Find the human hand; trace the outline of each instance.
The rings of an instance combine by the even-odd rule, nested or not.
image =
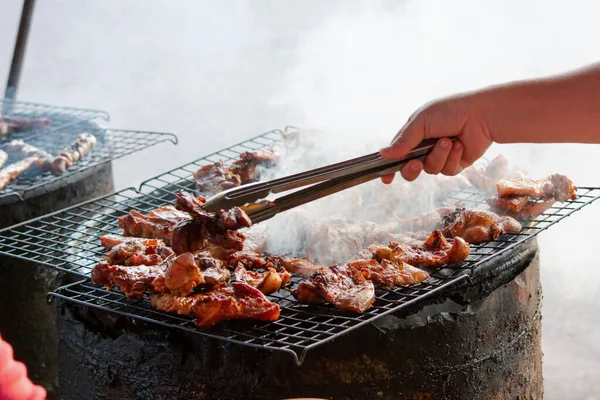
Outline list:
[[[425,159],[424,163],[419,160],[413,160],[407,163],[401,170],[401,175],[408,181],[414,181],[423,170],[430,174],[442,174],[450,176],[456,175],[472,164],[483,155],[493,142],[488,124],[476,97],[472,95],[465,95],[446,98],[426,104],[414,113],[405,125],[396,135],[389,146],[380,151],[383,158],[399,158],[404,156],[424,139],[440,138],[435,146]],[[382,178],[383,183],[391,183],[394,178],[394,174]],[[453,144],[449,137],[457,137]]]

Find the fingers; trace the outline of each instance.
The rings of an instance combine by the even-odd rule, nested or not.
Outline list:
[[[425,137],[425,126],[423,118],[417,115],[415,117],[410,119],[408,122],[400,131],[389,146],[380,150],[381,156],[385,158],[400,158],[406,155],[411,150],[417,146]]]
[[[453,147],[453,144],[451,140],[447,138],[443,138],[438,140],[436,144],[432,150],[427,156],[425,160],[424,167],[424,171],[430,174],[439,174],[442,170],[446,164],[449,155]]]
[[[463,170],[463,166],[461,165],[461,161],[463,153],[463,146],[461,142],[457,140],[453,144],[452,148],[448,156],[444,167],[442,168],[441,173],[448,176],[453,176],[459,174]]]
[[[396,174],[388,174],[390,175],[386,175],[380,178],[384,184],[391,184],[393,182],[395,175]]]
[[[404,179],[408,181],[414,181],[419,175],[423,169],[423,163],[419,160],[411,160],[401,169],[401,174]]]

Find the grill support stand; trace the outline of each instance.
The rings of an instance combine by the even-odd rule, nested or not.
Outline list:
[[[5,92],[5,97],[11,99],[15,99],[18,86],[28,37],[31,23],[35,0],[24,0],[23,5],[20,22],[15,44],[11,66]]]

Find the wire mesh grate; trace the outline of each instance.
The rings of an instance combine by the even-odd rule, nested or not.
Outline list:
[[[60,175],[56,176],[49,172],[40,173],[36,168],[32,168],[0,192],[0,204],[13,201],[15,196],[22,200],[39,194],[42,190],[46,190],[55,185],[63,185],[71,178],[91,168],[125,156],[165,141],[177,144],[177,138],[174,134],[112,129],[102,129],[89,123],[81,123],[72,126],[68,129],[55,131],[31,137],[26,142],[54,155],[58,154],[64,147],[69,145],[75,140],[78,133],[87,132],[93,134],[97,140],[96,146],[84,157]],[[18,160],[17,156],[10,156],[7,165]],[[6,145],[0,147],[0,149],[5,149]]]
[[[8,136],[0,137],[0,145],[14,139],[21,139],[26,140],[33,136],[59,130],[63,130],[77,124],[95,119],[109,120],[109,114],[104,111],[67,107],[63,107],[37,103],[18,101],[11,99],[2,98],[0,101],[0,115],[5,117],[18,118],[50,118],[51,124],[43,128],[36,128],[22,132],[14,133]]]
[[[129,301],[117,287],[111,293],[93,284],[89,279],[91,269],[105,253],[98,240],[102,235],[121,232],[116,219],[134,209],[144,213],[159,206],[171,203],[175,193],[182,189],[193,190],[192,173],[202,165],[226,158],[230,161],[238,156],[240,152],[270,146],[282,137],[284,131],[276,130],[191,163],[145,182],[139,190],[131,188],[68,208],[0,231],[0,254],[32,261],[79,276],[82,280],[56,289],[52,295],[69,301],[151,323],[192,332],[214,338],[245,345],[287,352],[300,364],[309,350],[371,322],[385,315],[423,304],[434,295],[467,281],[478,266],[517,246],[585,206],[600,198],[600,188],[582,187],[577,190],[577,200],[555,205],[533,221],[525,225],[521,233],[502,236],[493,241],[478,245],[471,245],[471,254],[464,263],[435,270],[427,280],[415,285],[390,289],[377,289],[375,305],[363,314],[350,314],[325,306],[307,306],[299,304],[288,292],[282,290],[268,297],[281,306],[281,316],[276,322],[242,321],[228,321],[211,328],[197,328],[191,318],[158,311],[152,308],[149,299]],[[487,207],[484,194],[471,190],[452,192],[448,199],[461,200],[466,207],[475,208]],[[302,278],[294,276],[291,287],[295,287]]]

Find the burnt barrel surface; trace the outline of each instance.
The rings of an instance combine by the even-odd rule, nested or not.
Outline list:
[[[0,256],[0,334],[13,346],[16,359],[26,364],[30,378],[47,389],[49,398],[56,398],[56,391],[58,383],[58,368],[57,353],[58,345],[56,323],[56,307],[47,305],[47,293],[56,288],[58,272],[49,268],[32,262],[4,256]],[[114,190],[112,167],[111,163],[106,163],[59,181],[52,186],[42,187],[36,194],[21,201],[15,198],[14,202],[0,205],[0,228],[2,228],[53,212],[80,202],[107,194]]]
[[[530,240],[478,269],[471,282],[440,297],[433,303],[420,310],[388,316],[310,351],[301,366],[297,366],[288,354],[248,348],[165,327],[146,324],[99,310],[61,301],[58,318],[60,381],[62,399],[177,399],[279,399],[304,397],[338,399],[540,399],[543,391],[541,360],[541,291],[536,240]]]

